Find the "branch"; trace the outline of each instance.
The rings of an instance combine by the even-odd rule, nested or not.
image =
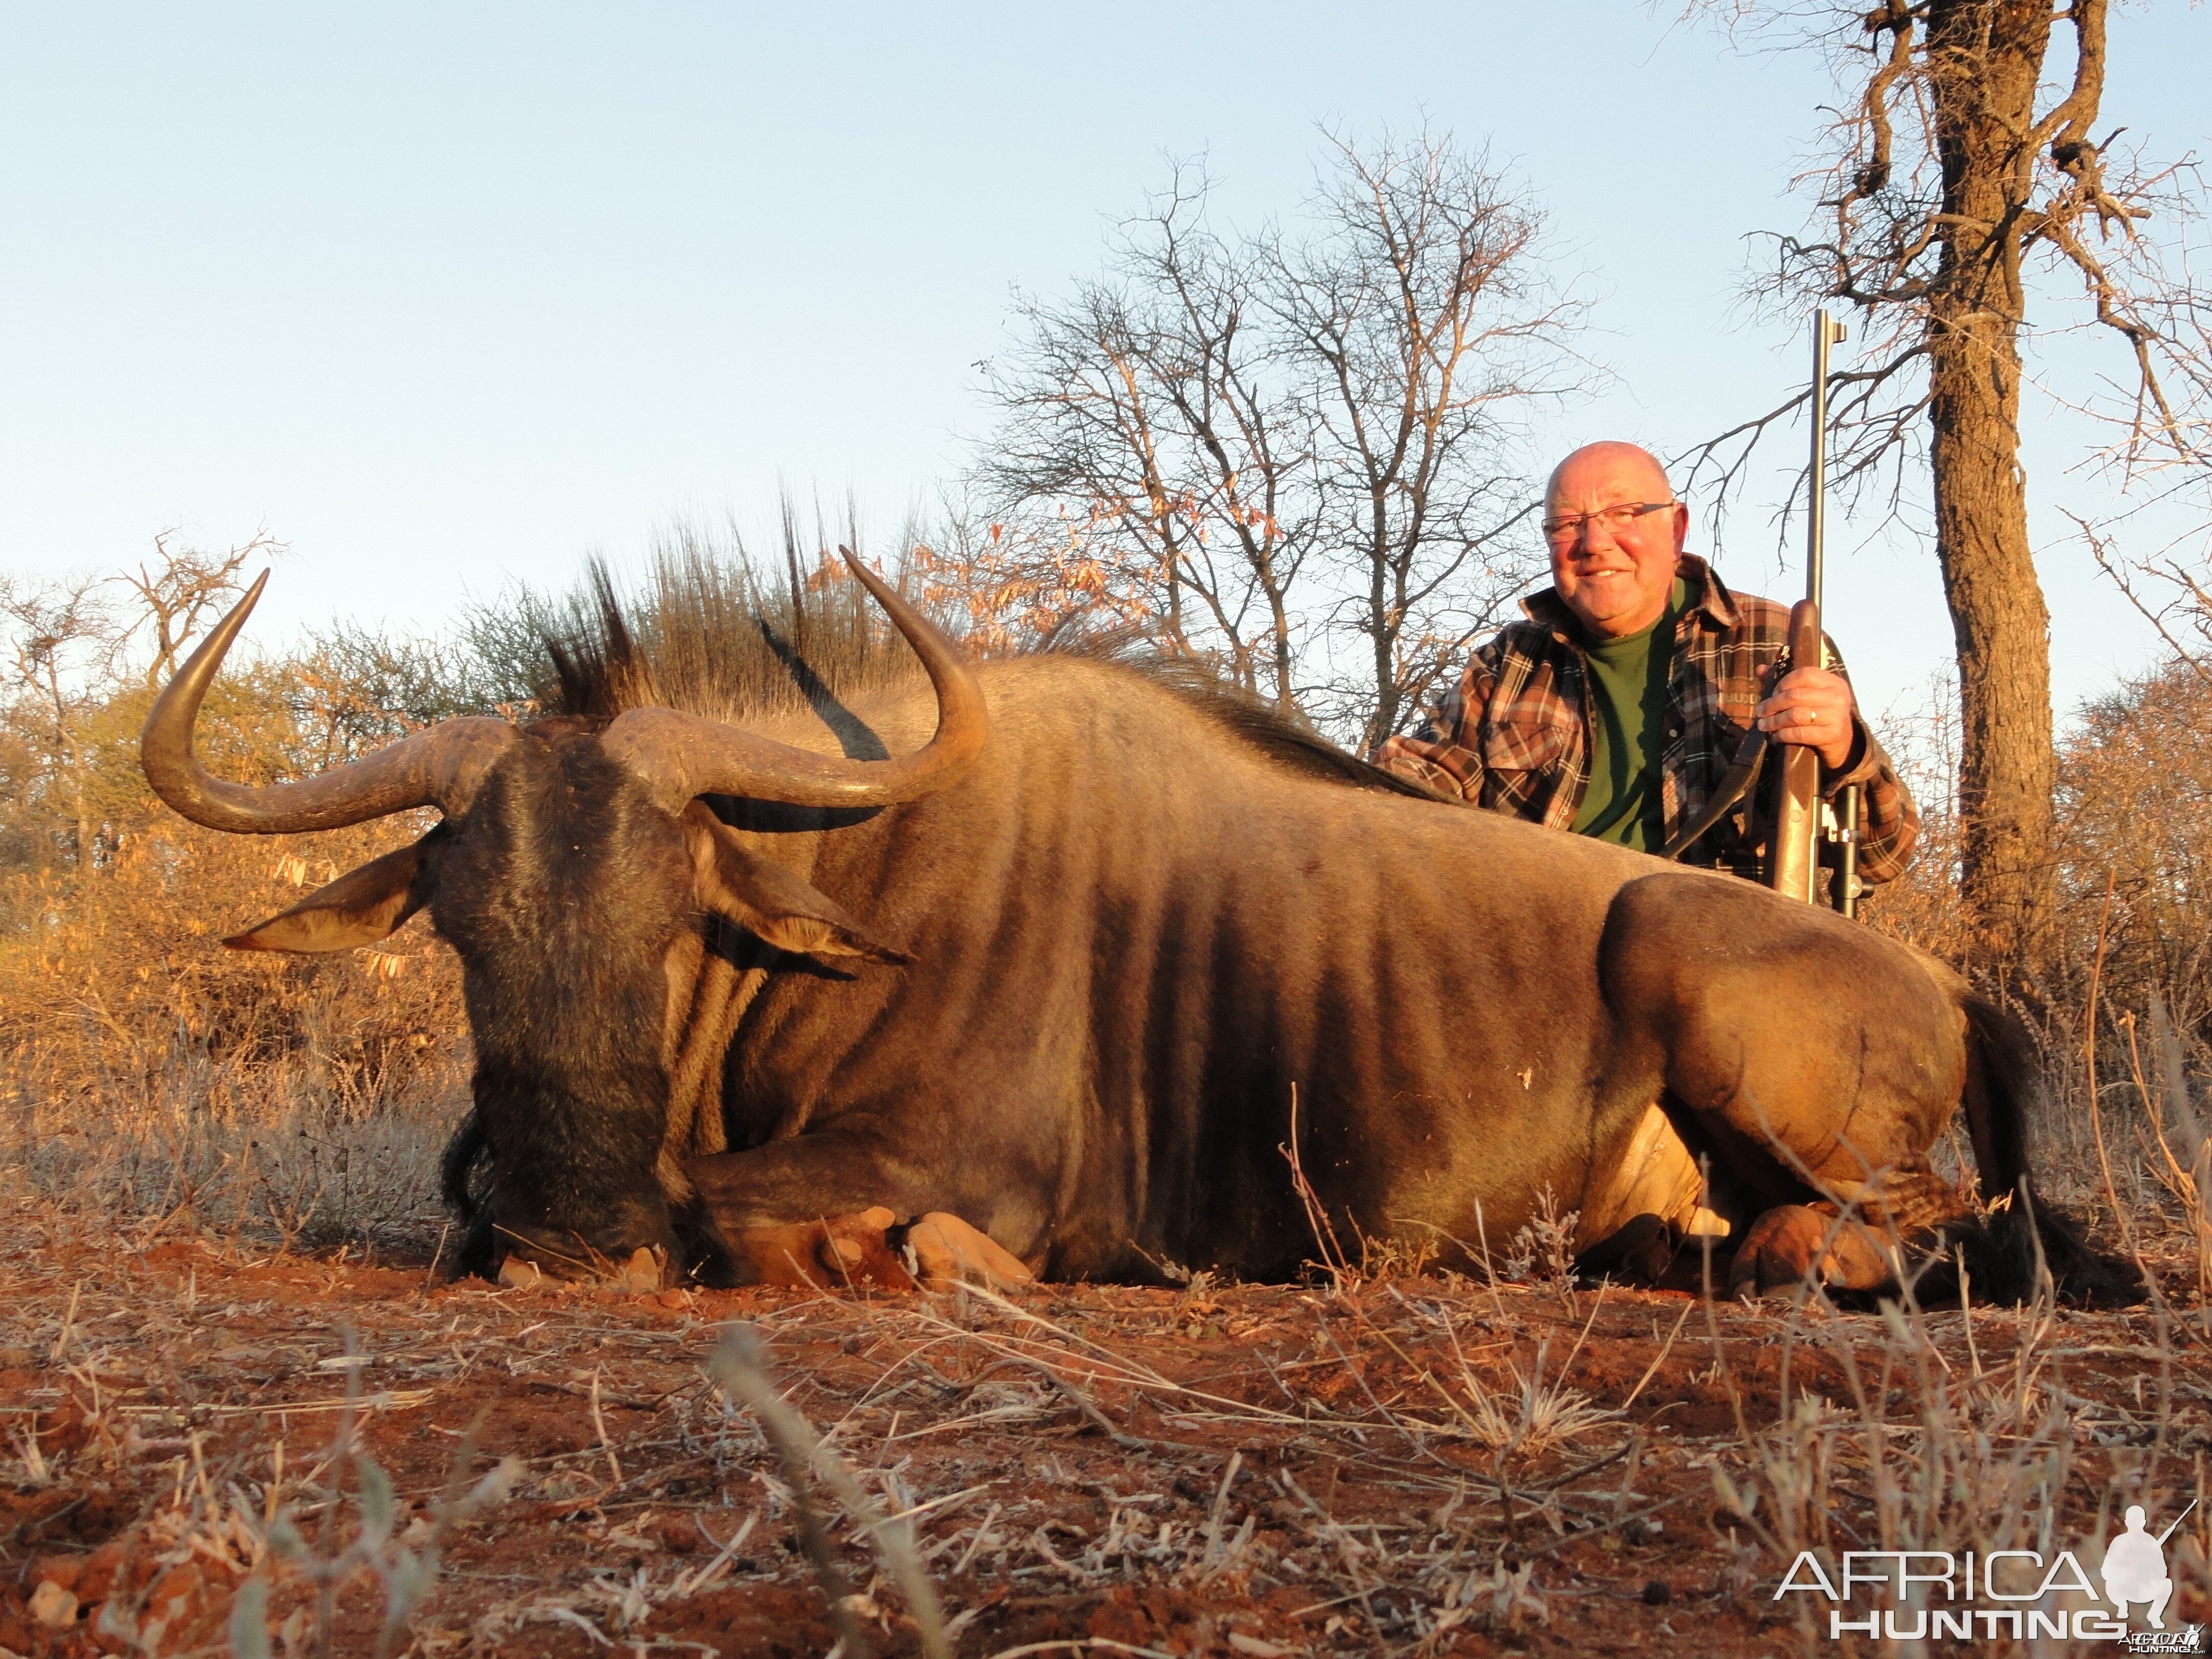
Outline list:
[[[2212,669],[2172,636],[2165,622],[2174,606],[2185,602],[2179,598],[2160,610],[2154,610],[2136,592],[2118,560],[2110,554],[2108,544],[2086,520],[2067,510],[2087,544],[2097,564],[2175,654],[2208,689],[2212,689]],[[2178,568],[2160,572],[2147,563],[2136,566],[2139,574],[2154,576],[2181,586],[2197,610],[2200,631],[2212,617],[2212,593]]]

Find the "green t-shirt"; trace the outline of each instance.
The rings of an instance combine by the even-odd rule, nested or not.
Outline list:
[[[1589,782],[1571,828],[1576,832],[1650,853],[1660,851],[1665,839],[1662,779],[1668,679],[1676,623],[1689,603],[1689,583],[1678,577],[1665,612],[1649,628],[1626,638],[1582,641],[1588,669],[1588,699],[1591,751]]]

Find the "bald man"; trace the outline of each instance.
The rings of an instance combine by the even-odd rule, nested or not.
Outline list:
[[[1788,605],[1732,593],[1704,561],[1684,551],[1689,519],[1656,458],[1632,444],[1601,441],[1575,451],[1551,475],[1543,523],[1553,585],[1523,603],[1528,617],[1478,650],[1458,684],[1413,735],[1389,739],[1376,757],[1382,766],[1475,805],[1655,854],[1712,797],[1750,725],[1820,755],[1822,793],[1862,785],[1860,877],[1871,885],[1905,869],[1918,830],[1916,805],[1860,715],[1832,641],[1826,664],[1796,665],[1772,683],[1787,639]],[[1756,876],[1765,828],[1748,799],[1688,848],[1685,861]]]

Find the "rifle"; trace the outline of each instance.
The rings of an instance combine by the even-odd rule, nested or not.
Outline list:
[[[1824,570],[1825,441],[1827,418],[1827,383],[1830,347],[1843,339],[1844,330],[1822,309],[1814,315],[1807,597],[1793,607],[1789,625],[1787,669],[1826,665],[1820,617]],[[1818,902],[1819,848],[1822,803],[1819,790],[1820,760],[1814,750],[1800,745],[1782,745],[1776,824],[1767,860],[1767,884],[1783,894],[1808,902]]]
[[[1820,757],[1808,746],[1770,744],[1767,734],[1756,729],[1747,735],[1711,801],[1669,841],[1662,856],[1677,858],[1723,817],[1754,784],[1769,749],[1774,749],[1778,782],[1776,823],[1765,861],[1765,884],[1802,902],[1830,904],[1847,916],[1856,914],[1859,793],[1856,785],[1843,790],[1832,810],[1820,797]],[[1821,308],[1814,316],[1807,597],[1793,607],[1789,625],[1786,664],[1782,672],[1804,665],[1825,666],[1824,635],[1820,618],[1823,586],[1826,443],[1830,348],[1847,337],[1844,327]],[[1825,836],[1838,846],[1832,878],[1823,894],[1819,842]]]

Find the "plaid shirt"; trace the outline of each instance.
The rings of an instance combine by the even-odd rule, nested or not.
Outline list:
[[[1586,660],[1570,613],[1553,589],[1523,601],[1529,621],[1510,624],[1476,653],[1457,685],[1413,734],[1388,739],[1376,758],[1382,766],[1452,797],[1557,829],[1571,829],[1588,783],[1590,759]],[[1752,723],[1767,671],[1785,651],[1790,607],[1763,598],[1735,596],[1702,559],[1685,555],[1678,573],[1690,583],[1691,603],[1677,622],[1668,685],[1661,784],[1666,834],[1670,836],[1713,795]],[[1862,786],[1863,821],[1857,871],[1869,884],[1887,880],[1905,868],[1918,831],[1917,809],[1877,740],[1855,714],[1855,763],[1841,773],[1821,773],[1824,796],[1851,784]],[[1686,854],[1686,861],[1753,873],[1771,807],[1747,824],[1757,788]],[[1828,641],[1828,666],[1844,674],[1842,659]]]

